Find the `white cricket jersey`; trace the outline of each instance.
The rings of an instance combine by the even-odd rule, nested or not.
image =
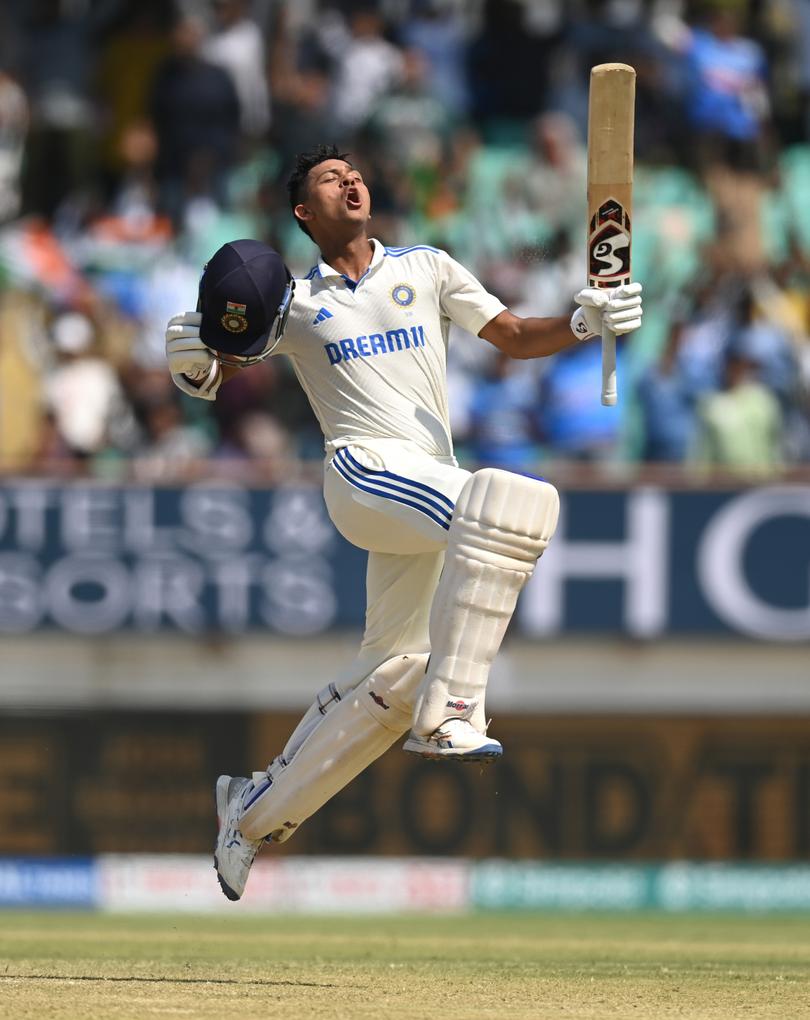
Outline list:
[[[452,456],[446,384],[447,333],[451,321],[474,335],[505,308],[501,301],[487,292],[471,273],[444,252],[426,245],[388,248],[373,240],[373,257],[367,272],[355,283],[321,261],[302,279],[297,279],[292,308],[283,339],[275,351],[288,355],[323,430],[328,453],[357,439],[386,438],[409,440],[432,456]]]

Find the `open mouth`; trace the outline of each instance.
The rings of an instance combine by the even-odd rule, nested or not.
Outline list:
[[[360,209],[362,205],[362,201],[358,192],[351,188],[346,195],[346,203],[348,208],[352,210]]]

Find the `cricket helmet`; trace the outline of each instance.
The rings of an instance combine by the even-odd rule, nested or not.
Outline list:
[[[257,240],[242,239],[229,242],[219,248],[204,267],[199,287],[198,309],[201,313],[200,338],[224,364],[231,362],[242,367],[262,360],[271,354],[281,339],[290,309],[294,290],[294,281],[281,256],[271,247]]]

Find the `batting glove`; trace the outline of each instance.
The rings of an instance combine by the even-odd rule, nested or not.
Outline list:
[[[219,363],[210,350],[201,342],[199,333],[201,314],[197,312],[187,312],[173,316],[169,321],[166,331],[166,353],[172,380],[180,390],[191,396],[211,401],[215,399],[217,391],[222,381],[222,373]]]
[[[611,289],[585,288],[576,294],[574,300],[580,307],[574,312],[570,323],[571,329],[577,339],[586,340],[601,336],[603,329],[607,328],[617,335],[628,333],[640,327],[643,312],[642,305],[642,284],[635,282]]]

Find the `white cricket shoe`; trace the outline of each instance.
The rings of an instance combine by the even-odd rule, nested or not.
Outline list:
[[[216,785],[216,804],[219,829],[214,856],[214,863],[219,883],[225,896],[232,901],[239,900],[243,893],[252,864],[263,840],[251,840],[242,835],[237,825],[245,795],[254,783],[246,778],[223,775],[218,778]]]
[[[446,720],[432,733],[424,738],[411,732],[402,749],[431,760],[455,760],[469,762],[489,762],[501,756],[503,751],[500,742],[477,731],[469,721],[461,718],[451,718]]]

